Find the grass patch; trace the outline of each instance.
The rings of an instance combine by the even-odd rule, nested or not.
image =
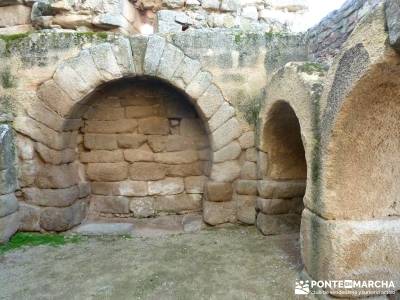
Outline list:
[[[243,114],[244,119],[251,125],[256,126],[258,121],[259,115],[260,114],[263,97],[262,95],[259,95],[252,98],[248,98],[243,102],[245,103],[240,104],[238,108]]]
[[[82,237],[78,235],[70,235],[66,236],[61,234],[47,234],[35,233],[19,232],[12,237],[9,242],[3,245],[0,245],[0,256],[6,252],[10,251],[24,247],[30,247],[42,245],[47,245],[55,247],[67,244],[68,243],[77,243],[81,241]]]

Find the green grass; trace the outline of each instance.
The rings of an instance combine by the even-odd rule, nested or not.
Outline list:
[[[60,234],[47,234],[33,233],[19,232],[12,237],[9,242],[3,245],[0,245],[0,255],[10,251],[24,247],[30,247],[42,245],[47,245],[55,247],[67,244],[68,243],[77,243],[81,241],[83,237],[76,235],[67,236]]]

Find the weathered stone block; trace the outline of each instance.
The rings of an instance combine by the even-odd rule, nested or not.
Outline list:
[[[267,177],[268,165],[268,156],[265,152],[259,151],[257,153],[257,175],[258,179],[264,179]]]
[[[38,153],[43,160],[47,163],[55,165],[65,164],[70,163],[74,161],[76,157],[76,153],[74,149],[54,150],[40,143],[35,143],[35,148]]]
[[[35,178],[35,182],[38,188],[49,189],[67,188],[77,184],[79,179],[78,174],[77,165],[73,163],[72,164],[58,165],[53,165],[45,164],[40,166],[37,174]]]
[[[64,189],[39,189],[34,187],[30,188],[25,188],[21,191],[23,191],[24,199],[27,203],[34,204],[40,206],[62,207],[66,207],[72,205],[79,197],[79,190],[78,186],[72,186]]]
[[[117,143],[117,138],[115,134],[85,134],[84,137],[84,146],[89,149],[98,150],[113,150],[118,148]]]
[[[162,212],[179,213],[190,211],[199,211],[201,208],[201,200],[202,198],[200,194],[189,194],[181,193],[183,194],[171,195],[157,196],[154,203],[156,211]]]
[[[284,199],[271,199],[257,198],[256,205],[257,210],[258,210],[265,214],[283,214],[294,213],[301,214],[303,207],[303,203],[302,198]]]
[[[204,191],[204,187],[207,180],[207,177],[205,176],[192,176],[184,178],[185,189],[186,193],[197,193],[202,194]]]
[[[212,165],[211,174],[211,179],[215,181],[224,182],[232,182],[239,177],[240,173],[240,167],[237,161],[225,161],[227,162],[220,163],[216,163]]]
[[[273,235],[299,232],[300,228],[301,216],[297,214],[289,214],[271,215],[267,215],[260,212],[257,215],[257,228],[265,235]]]
[[[135,69],[135,65],[133,59],[132,51],[130,42],[128,38],[122,37],[120,37],[114,41],[113,42],[111,46],[112,48],[113,53],[118,65],[120,70],[123,75],[130,75],[135,74],[136,70]],[[123,12],[127,10],[124,6]]]
[[[206,223],[210,225],[216,225],[230,222],[232,223],[236,221],[235,210],[235,201],[223,202],[219,202],[203,201],[203,218]]]
[[[160,114],[160,107],[157,105],[150,105],[148,106],[127,106],[126,109],[126,117],[129,118],[143,118],[147,117],[156,116]]]
[[[56,112],[62,116],[65,117],[70,115],[72,107],[73,107],[74,103],[69,95],[63,90],[59,87],[55,81],[49,80],[40,85],[37,93],[39,98],[47,104],[51,108]]]
[[[257,180],[257,170],[256,163],[247,161],[243,164],[240,174],[240,177],[243,179]]]
[[[171,135],[165,136],[156,135],[148,137],[148,143],[151,148],[154,152],[165,152],[163,151],[169,152],[186,150],[191,149],[195,149],[196,147],[195,142],[191,138],[178,135]]]
[[[0,218],[11,214],[18,210],[18,202],[13,192],[9,194],[3,195],[0,196]]]
[[[120,120],[123,122],[127,122],[123,120],[122,120],[125,116],[125,111],[123,107],[115,107],[108,105],[101,104],[103,105],[98,105],[93,107],[85,114],[85,118],[89,120],[106,121],[116,121]],[[107,128],[107,126],[118,124],[119,125],[123,125],[123,123],[113,122],[107,123],[109,122],[96,122],[98,123],[93,123],[92,129],[93,128],[95,128],[95,125],[102,125],[103,128]],[[90,125],[90,121],[86,124]]]
[[[49,207],[42,209],[40,217],[40,225],[44,230],[51,231],[56,231],[58,232],[67,230],[81,223],[86,215],[87,207],[86,201],[80,200],[69,207],[61,208]]]
[[[198,155],[197,151],[193,150],[187,150],[183,151],[172,152],[160,153],[156,153],[154,156],[155,161],[162,163],[169,164],[185,164],[194,162],[198,160]]]
[[[32,205],[27,204],[23,202],[19,202],[19,210],[18,212],[20,216],[20,221],[19,230],[22,231],[30,231],[28,232],[40,231],[40,213],[41,211],[39,207]]]
[[[169,123],[167,118],[155,117],[150,117],[148,118],[144,118],[139,120],[138,125],[139,123],[139,133],[146,134],[162,135],[166,135],[169,134]]]
[[[396,251],[400,245],[400,220],[392,217],[387,218],[368,220],[326,220],[319,217],[307,209],[303,210],[301,230],[302,256],[307,272],[313,279],[322,280],[342,280],[339,278],[352,278],[352,280],[370,280],[374,281],[389,280],[400,278],[400,262]],[[395,284],[395,291],[399,288],[398,280]]]
[[[1,6],[0,11],[1,12],[0,27],[16,26],[17,25],[30,24],[31,22],[31,17],[30,19],[31,12],[31,8],[27,6],[23,5],[9,5],[7,6]]]
[[[118,120],[108,121],[100,121],[94,120],[86,121],[85,124],[84,131],[90,133],[105,133],[103,134],[111,133],[109,134],[116,133],[126,133],[133,132],[137,127],[137,121],[133,119],[124,119],[122,118]]]
[[[241,132],[241,128],[239,123],[236,118],[232,118],[222,125],[211,134],[212,143],[212,147],[214,151],[216,151],[220,149],[234,140],[240,136]]]
[[[199,62],[190,58],[185,56],[182,62],[178,67],[174,74],[174,78],[172,80],[173,82],[178,83],[181,88],[184,88],[186,84],[188,84],[200,70],[201,66]]]
[[[11,214],[4,217],[0,218],[0,244],[5,243],[9,240],[10,237],[18,230],[20,223],[20,217],[18,212]]]
[[[129,39],[131,45],[132,53],[133,64],[134,62],[136,74],[143,74],[144,72],[143,68],[144,54],[146,53],[145,49],[146,50],[148,38],[147,36],[135,35],[137,36],[131,37]]]
[[[119,147],[123,148],[127,148],[134,149],[138,148],[146,142],[147,138],[145,135],[141,134],[121,134],[117,136],[117,142]]]
[[[257,195],[258,192],[257,187],[257,181],[255,180],[238,180],[236,183],[236,191],[238,194],[245,195]]]
[[[304,180],[279,181],[267,180],[258,180],[258,191],[260,196],[264,198],[291,198],[300,197],[304,196],[305,192],[306,184]]]
[[[34,147],[34,143],[32,140],[21,135],[17,135],[15,139],[16,148],[17,148],[18,157],[23,160],[32,160],[34,157],[35,151]],[[1,153],[0,156],[1,158]]]
[[[247,161],[257,162],[257,152],[256,148],[251,148],[247,149],[245,153],[245,157]]]
[[[236,200],[237,210],[236,215],[237,213],[237,219],[241,222],[247,224],[255,224],[256,214],[255,206],[256,196],[238,195],[235,196]]]
[[[89,163],[87,167],[87,175],[90,180],[97,181],[119,181],[127,179],[128,175],[128,164],[123,162],[118,163]]]
[[[133,162],[148,162],[153,161],[155,160],[155,156],[152,151],[137,149],[126,149],[128,150],[124,150],[124,157],[126,161]]]
[[[197,119],[182,119],[180,125],[180,134],[185,137],[191,137],[191,138],[195,137],[204,136],[205,134],[204,128],[202,123],[201,120]]]
[[[227,201],[231,201],[232,199],[233,188],[231,183],[221,182],[208,181],[206,185],[206,192],[207,200],[210,201],[218,202]]]
[[[124,156],[122,151],[120,150],[111,151],[105,150],[93,150],[95,151],[85,152],[81,152],[80,155],[80,161],[84,163],[99,162],[97,163],[110,162],[108,163],[115,162],[120,162],[124,160]]]
[[[243,149],[247,149],[253,147],[254,147],[255,143],[255,138],[254,133],[253,131],[249,131],[244,133],[240,136],[239,141],[240,144]]]
[[[8,194],[13,192],[17,189],[16,171],[15,167],[12,167],[7,169],[3,170],[0,171],[0,194]]]
[[[167,171],[167,170],[166,166],[158,163],[146,162],[136,162],[131,165],[129,169],[129,174],[131,179],[136,180],[157,180],[165,178]]]
[[[133,212],[135,218],[144,218],[151,217],[155,215],[154,201],[154,197],[136,197],[130,200],[130,211]]]
[[[184,190],[184,184],[183,179],[178,177],[174,178],[170,177],[162,180],[156,181],[152,181],[148,182],[148,191],[149,195],[172,195],[182,193]]]
[[[170,176],[181,176],[179,177],[196,176],[202,175],[205,173],[204,170],[204,163],[202,162],[196,162],[194,163],[187,164],[173,165],[165,165],[167,169],[167,175]]]
[[[91,204],[93,208],[93,210],[97,212],[117,214],[127,214],[130,212],[129,207],[129,198],[121,196],[101,196],[95,195],[97,196],[91,196]]]

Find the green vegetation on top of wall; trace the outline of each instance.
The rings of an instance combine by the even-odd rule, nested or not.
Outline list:
[[[78,235],[72,235],[68,236],[60,234],[47,234],[35,233],[19,232],[12,237],[9,242],[3,245],[0,245],[0,255],[6,252],[25,247],[29,247],[43,245],[48,245],[54,247],[64,245],[68,243],[77,243],[81,241],[82,237]]]
[[[251,124],[249,125],[257,126],[263,98],[262,94],[257,96],[251,97],[247,97],[247,99],[240,104],[238,106],[238,110],[243,113],[243,116],[247,123]]]
[[[311,75],[315,73],[318,73],[319,76],[324,76],[326,70],[324,66],[318,63],[310,62],[306,62],[306,63],[299,65],[297,68],[298,71],[306,74]]]

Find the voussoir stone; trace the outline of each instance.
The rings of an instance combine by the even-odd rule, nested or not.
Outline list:
[[[267,180],[258,180],[258,189],[259,195],[263,198],[291,198],[300,197],[304,196],[305,192],[306,185],[304,180],[279,181]]]
[[[143,63],[144,73],[147,75],[155,75],[166,44],[166,42],[164,38],[157,35],[152,35],[148,40],[147,44],[146,53],[144,59],[144,65]]]
[[[213,152],[213,162],[217,163],[237,159],[241,153],[242,149],[237,141],[234,141],[215,152]]]
[[[90,52],[92,55],[94,62],[96,66],[105,81],[121,78],[122,74],[118,64],[111,47],[110,43],[103,43],[94,46],[90,48]]]
[[[54,80],[49,80],[40,85],[37,92],[38,97],[57,113],[64,117],[70,116],[71,110],[75,103],[71,98],[64,90],[60,88]]]
[[[176,177],[175,178],[171,177],[170,178],[166,178],[162,180],[148,182],[148,191],[149,195],[172,195],[182,193],[184,190],[184,183],[182,178]]]
[[[207,119],[211,118],[213,114],[217,111],[224,101],[224,99],[221,92],[218,88],[218,87],[213,84],[211,84],[202,96],[198,98],[197,103],[197,104],[200,109],[200,113],[203,117]]]
[[[228,201],[232,200],[232,195],[233,191],[232,184],[230,183],[222,182],[208,181],[206,184],[206,190],[207,200],[210,201],[219,202]]]
[[[219,128],[220,126],[235,115],[235,110],[228,102],[224,102],[215,113],[209,120],[208,122],[209,130],[212,132]]]
[[[211,84],[212,76],[210,73],[201,71],[196,74],[192,80],[188,85],[185,90],[188,95],[195,99],[199,98],[207,89],[210,85]]]
[[[132,51],[130,42],[128,38],[122,37],[117,38],[119,39],[114,40],[112,44],[111,43],[112,50],[120,70],[121,71],[123,75],[131,75],[136,73],[135,65],[133,59]],[[137,50],[136,48],[135,51]]]
[[[56,165],[65,164],[69,163],[74,161],[76,157],[76,153],[74,149],[66,148],[68,149],[60,150],[54,150],[40,143],[35,143],[35,148],[41,158],[47,163]]]
[[[223,124],[211,134],[212,142],[212,147],[214,151],[216,151],[220,149],[234,140],[240,136],[241,132],[241,128],[239,123],[236,118],[232,118]]]
[[[184,57],[184,53],[179,49],[171,44],[167,43],[164,49],[164,51],[159,63],[157,73],[160,77],[167,79],[171,79],[173,75],[180,64]]]

